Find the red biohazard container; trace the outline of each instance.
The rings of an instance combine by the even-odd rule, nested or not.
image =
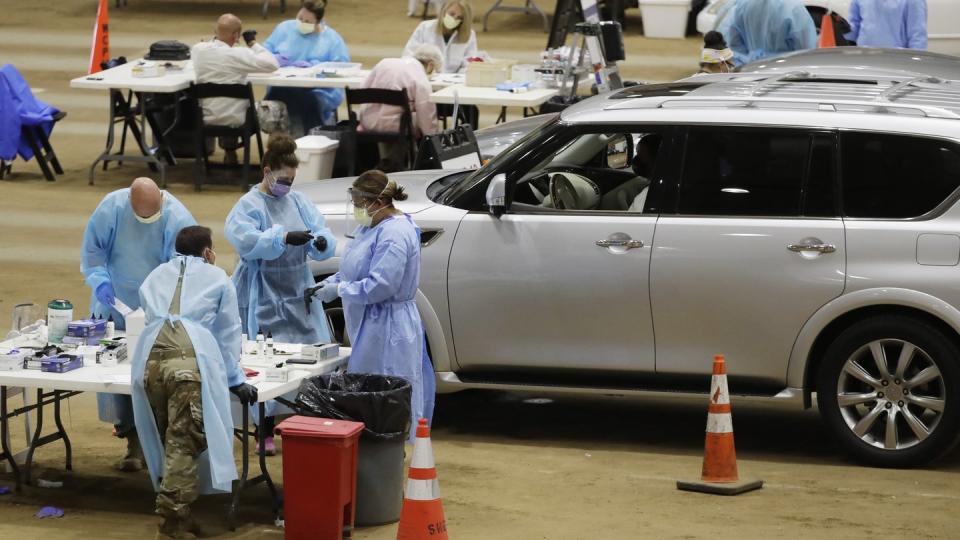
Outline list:
[[[285,538],[289,540],[338,540],[350,536],[354,522],[355,508],[358,440],[364,423],[300,416],[292,416],[275,427],[275,433],[283,437],[283,467]]]

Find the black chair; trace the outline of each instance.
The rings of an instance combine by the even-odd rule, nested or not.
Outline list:
[[[22,140],[26,141],[47,181],[55,181],[55,174],[65,174],[44,130],[41,126],[32,126],[22,125],[21,130]],[[0,160],[0,180],[11,172],[12,166],[4,160]],[[67,113],[59,110],[53,117],[54,124],[64,118]]]
[[[241,168],[243,173],[238,186],[244,191],[249,184],[249,175],[252,169],[250,161],[250,139],[255,136],[261,164],[264,151],[258,118],[256,113],[253,90],[251,84],[228,84],[202,83],[192,85],[188,91],[189,98],[196,103],[194,138],[195,157],[194,176],[195,190],[200,191],[204,182],[209,180],[208,176],[211,168],[228,169]],[[245,123],[238,127],[233,127],[204,124],[201,100],[210,98],[229,98],[246,100],[248,104]],[[243,160],[241,165],[210,163],[207,145],[207,139],[217,137],[240,138],[243,146]]]
[[[346,95],[347,106],[350,120],[355,130],[358,123],[358,115],[353,109],[354,105],[371,104],[379,104],[400,107],[402,112],[399,130],[395,132],[356,131],[356,141],[358,145],[365,143],[396,142],[407,145],[405,168],[411,167],[415,161],[415,154],[416,142],[413,131],[412,116],[409,99],[405,90],[394,90],[374,88],[358,89],[346,88]]]

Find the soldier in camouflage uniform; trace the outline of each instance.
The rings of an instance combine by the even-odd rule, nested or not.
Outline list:
[[[245,403],[256,402],[256,389],[246,383],[238,364],[239,348],[239,319],[233,287],[223,271],[211,266],[215,259],[208,227],[185,227],[177,236],[178,257],[159,267],[147,278],[141,291],[153,342],[138,344],[134,368],[134,389],[137,426],[142,440],[153,443],[146,458],[157,488],[156,512],[165,518],[158,532],[158,538],[195,538],[196,526],[190,515],[190,505],[200,494],[200,457],[208,447],[205,425],[203,398],[210,391],[210,401],[218,405],[212,413],[215,422],[223,419],[225,410],[230,410],[225,385]],[[230,449],[232,425],[213,424],[214,432],[221,434],[210,454],[217,453],[220,463],[210,465],[221,468],[218,490],[225,490],[236,474]],[[194,338],[202,346],[195,350]],[[204,382],[204,372],[212,379]],[[185,309],[181,318],[181,300]]]

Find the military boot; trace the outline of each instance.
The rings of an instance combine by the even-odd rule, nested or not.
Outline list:
[[[191,520],[188,518],[183,518],[175,516],[167,516],[163,521],[158,528],[156,538],[164,540],[174,539],[177,540],[193,540],[197,538],[195,534],[191,531]]]
[[[124,472],[136,472],[144,469],[144,455],[135,429],[126,435],[127,447],[126,456],[114,465],[114,469]]]

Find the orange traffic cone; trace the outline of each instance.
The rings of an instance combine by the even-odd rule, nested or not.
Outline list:
[[[92,74],[101,71],[101,63],[106,62],[109,58],[109,25],[108,0],[99,0],[93,36],[88,74]]]
[[[762,480],[752,479],[740,480],[737,467],[732,420],[732,411],[729,398],[724,355],[718,355],[714,357],[709,410],[708,414],[704,456],[701,479],[697,481],[677,481],[677,488],[683,490],[726,495],[734,495],[762,487]]]
[[[818,48],[832,48],[837,46],[833,22],[833,17],[832,12],[825,13],[821,20],[821,30],[818,43]]]
[[[430,432],[426,419],[421,418],[418,424],[413,452],[397,535],[397,540],[418,540],[422,539],[439,540],[448,540],[447,529],[442,505],[430,438]]]

